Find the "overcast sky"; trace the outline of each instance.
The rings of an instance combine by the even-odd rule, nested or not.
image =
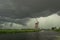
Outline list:
[[[34,23],[34,18],[38,18],[39,21],[40,23],[40,26],[38,26],[43,28],[49,28],[50,26],[59,26],[59,23],[60,23],[59,19],[60,20],[60,0],[0,0],[0,25],[1,27],[0,28],[7,28],[8,29],[8,28],[30,28],[26,26],[30,26],[30,25],[28,25],[30,22],[33,23],[33,24],[31,24],[31,26],[33,26]],[[43,21],[46,20],[47,22]],[[46,25],[45,23],[47,23]],[[52,22],[53,24],[51,24]],[[14,25],[13,27],[12,25]],[[14,27],[16,25],[16,27]],[[55,23],[57,23],[55,24]],[[9,25],[11,25],[9,26]],[[33,19],[32,19],[33,18]],[[53,20],[54,20],[54,21]],[[8,25],[8,26],[7,25]],[[48,26],[47,25],[48,25]],[[11,26],[11,27],[10,27]],[[18,26],[18,27],[17,27]],[[32,27],[31,28],[32,28]]]
[[[43,17],[37,18],[39,22],[39,28],[45,28],[45,29],[49,28],[49,29],[53,27],[57,27],[58,29],[60,26],[60,16],[56,15],[58,14],[55,14],[51,15],[47,17]],[[35,24],[33,23],[37,23],[36,22],[35,18],[32,18],[27,24],[28,27],[30,28],[34,28]]]

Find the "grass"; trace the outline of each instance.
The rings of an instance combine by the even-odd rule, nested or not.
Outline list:
[[[60,32],[60,29],[57,29],[54,31],[59,32]]]
[[[6,34],[4,33],[21,33],[32,32],[39,32],[41,30],[29,29],[21,29],[23,30],[15,29],[0,29],[0,35],[2,33]]]
[[[60,28],[58,29],[53,30],[53,31],[60,32]]]

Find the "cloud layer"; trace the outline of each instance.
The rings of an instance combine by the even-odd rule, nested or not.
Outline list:
[[[43,17],[37,18],[39,22],[39,28],[50,29],[53,27],[55,27],[59,28],[60,26],[60,16],[56,15],[58,14],[54,14],[52,15],[51,15],[47,17]],[[36,22],[35,18],[34,18],[30,19],[30,20],[27,24],[28,28],[35,28],[35,24]]]
[[[55,12],[59,11],[60,9],[60,0],[0,0],[0,16],[3,16],[15,18],[19,18],[32,17],[37,17],[40,16],[38,17],[43,16],[47,16],[54,13]],[[45,13],[45,11],[46,11],[46,12]]]
[[[53,14],[57,14],[60,15],[60,0],[0,0],[0,23],[1,25],[5,23],[6,25],[6,22],[11,22],[12,24],[11,25],[14,23],[22,25],[20,24],[25,25],[26,25],[26,24],[30,19],[30,18],[34,17],[32,18],[38,17],[36,18],[41,17],[45,17]]]

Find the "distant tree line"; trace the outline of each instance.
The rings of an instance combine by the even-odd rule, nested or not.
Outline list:
[[[58,29],[55,27],[50,28],[53,30],[54,30]]]
[[[58,28],[56,27],[52,27],[51,30],[59,31],[60,33],[60,27]]]

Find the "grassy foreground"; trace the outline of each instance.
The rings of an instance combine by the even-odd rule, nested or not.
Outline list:
[[[2,33],[6,34],[4,33],[21,33],[32,32],[39,32],[41,30],[29,29],[21,29],[23,30],[15,29],[0,29],[0,35]]]
[[[57,29],[54,31],[59,32],[60,32],[60,29]]]

